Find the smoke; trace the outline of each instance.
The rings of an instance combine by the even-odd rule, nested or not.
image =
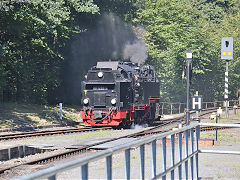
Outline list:
[[[146,124],[138,125],[140,124],[135,124],[133,123],[130,128],[133,129],[142,129],[148,127],[148,125]]]
[[[144,28],[140,26],[132,26],[133,30],[136,36],[136,39],[132,42],[127,42],[124,47],[123,54],[123,58],[126,59],[131,59],[129,60],[135,63],[142,64],[143,64],[147,58],[147,48],[144,41],[144,36],[145,32],[146,32]]]
[[[145,30],[140,26],[136,26],[136,27],[122,21],[119,17],[112,13],[104,13],[96,22],[96,24],[92,27],[88,27],[86,32],[80,34],[77,38],[72,44],[72,51],[73,57],[79,61],[79,58],[88,58],[86,65],[89,65],[89,61],[95,63],[98,61],[109,60],[119,60],[123,59],[126,60],[130,60],[133,62],[137,62],[142,63],[146,60],[147,56],[147,49],[143,39],[144,34]]]
[[[69,100],[69,103],[73,103],[75,104],[80,102],[80,82],[84,79],[83,77],[92,66],[95,66],[98,61],[128,61],[130,60],[134,62],[143,63],[147,57],[146,52],[146,47],[143,40],[142,40],[144,29],[140,27],[135,27],[130,24],[123,22],[119,17],[112,13],[103,13],[100,16],[88,19],[85,17],[79,20],[79,26],[81,29],[85,29],[87,30],[77,35],[76,35],[69,46],[69,50],[66,52],[68,57],[70,57],[66,63],[64,71],[62,72],[63,82],[63,92],[62,94],[66,97],[63,99]]]
[[[126,59],[130,59],[132,63],[133,62],[136,63],[143,64],[147,58],[147,49],[145,45],[142,41],[138,40],[137,40],[132,43],[132,44],[128,42],[125,46],[123,53],[123,58]]]

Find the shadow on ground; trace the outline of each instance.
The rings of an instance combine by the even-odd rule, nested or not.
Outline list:
[[[78,106],[72,106],[64,107],[63,110],[63,117],[64,118],[60,119],[59,114],[59,107],[55,106],[45,106],[41,105],[25,104],[11,103],[8,103],[4,104],[0,104],[0,128],[16,128],[36,126],[42,126],[55,124],[60,125],[75,126],[80,124],[78,123],[81,123],[80,111],[80,107]]]

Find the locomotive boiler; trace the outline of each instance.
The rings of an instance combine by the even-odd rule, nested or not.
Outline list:
[[[150,124],[156,119],[159,119],[159,112],[158,107],[160,92],[159,82],[154,69],[151,65],[142,65],[138,66],[136,63],[126,62],[110,61],[108,62],[98,62],[96,66],[92,67],[88,72],[81,84],[82,97],[81,101],[83,108],[81,112],[81,115],[85,125],[96,126],[118,126],[129,127],[132,123],[139,124],[145,123]]]

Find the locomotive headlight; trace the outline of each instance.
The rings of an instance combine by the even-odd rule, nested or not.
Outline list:
[[[87,98],[83,100],[83,102],[86,106],[89,102],[89,101]]]
[[[101,78],[103,77],[103,72],[98,72],[98,77]]]
[[[116,98],[114,98],[111,100],[111,104],[114,105],[115,105],[117,101]]]

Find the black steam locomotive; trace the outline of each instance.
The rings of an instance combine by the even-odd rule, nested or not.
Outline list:
[[[85,125],[98,126],[119,126],[121,125],[125,127],[130,126],[133,122],[137,124],[145,123],[150,124],[156,119],[159,118],[159,113],[158,106],[160,93],[159,80],[157,79],[155,71],[153,67],[149,65],[143,65],[139,66],[135,63],[127,62],[110,61],[108,62],[98,62],[96,66],[92,67],[85,76],[86,80],[82,82],[81,86],[82,90],[82,100],[83,109],[81,113]]]

